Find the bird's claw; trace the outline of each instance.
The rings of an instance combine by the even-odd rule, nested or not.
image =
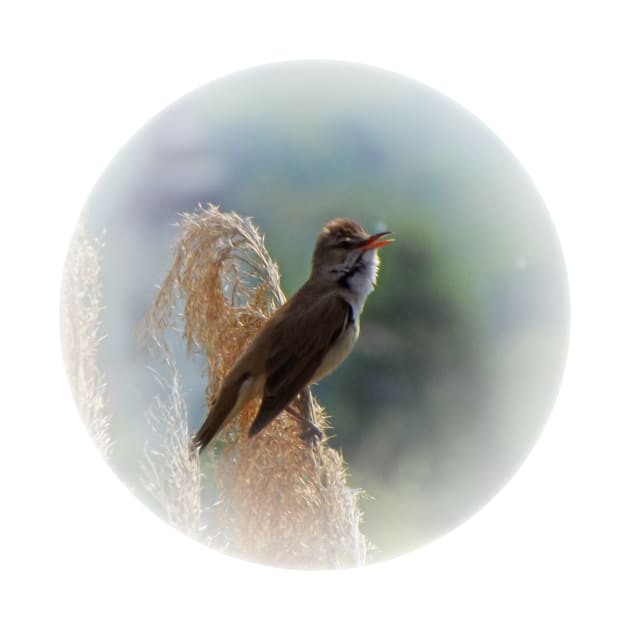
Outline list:
[[[305,425],[303,430],[300,435],[300,439],[309,446],[312,446],[315,440],[321,441],[323,438],[323,432],[315,425],[311,423]]]

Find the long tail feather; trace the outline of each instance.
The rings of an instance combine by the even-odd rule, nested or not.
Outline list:
[[[227,422],[231,420],[251,397],[253,393],[253,380],[247,372],[239,378],[234,380],[229,377],[221,389],[217,399],[210,409],[205,422],[193,438],[193,445],[201,452],[209,443]]]
[[[221,426],[222,422],[217,413],[213,413],[215,408],[211,408],[205,421],[201,428],[194,436],[192,440],[195,448],[199,450],[199,452],[203,451],[216,434]]]

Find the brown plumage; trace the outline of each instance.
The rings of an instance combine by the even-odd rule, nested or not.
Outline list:
[[[377,249],[393,240],[379,240],[389,231],[370,236],[354,220],[336,219],[326,225],[317,240],[309,279],[263,326],[247,349],[237,361],[226,376],[203,425],[193,439],[195,446],[201,450],[210,442],[220,429],[239,413],[243,406],[255,397],[262,397],[258,413],[249,431],[250,437],[258,433],[294,401],[305,388],[333,371],[349,354],[358,336],[360,315],[367,295],[373,290],[378,268]],[[310,421],[293,410],[293,414],[308,426]]]

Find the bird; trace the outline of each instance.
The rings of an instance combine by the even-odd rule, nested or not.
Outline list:
[[[194,447],[200,453],[222,428],[235,418],[245,405],[256,398],[261,398],[257,414],[248,432],[249,438],[257,435],[285,409],[303,423],[305,430],[321,439],[321,432],[312,422],[295,408],[295,401],[304,392],[310,396],[309,386],[327,376],[346,359],[358,339],[360,328],[359,322],[367,297],[375,289],[379,265],[378,249],[394,242],[389,231],[368,234],[355,219],[337,218],[326,223],[316,241],[311,263],[311,273],[307,280],[262,326],[252,341],[228,372],[210,406],[206,420],[191,441]]]

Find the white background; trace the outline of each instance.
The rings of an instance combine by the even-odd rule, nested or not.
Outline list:
[[[223,4],[178,2],[7,2],[0,11],[0,38],[3,94],[0,98],[0,174],[2,325],[1,557],[0,622],[4,628],[149,628],[220,627],[329,628],[355,627],[484,628],[628,628],[629,618],[629,475],[628,262],[629,161],[628,25],[623,2],[464,2],[418,3],[227,1]],[[58,296],[63,258],[75,220],[93,184],[120,146],[151,116],[182,95],[219,76],[244,67],[295,58],[323,58],[365,62],[407,74],[445,93],[473,112],[502,138],[525,166],[544,197],[560,235],[570,275],[572,299],[572,340],[565,380],[552,417],[535,450],[514,479],[486,508],[455,532],[408,557],[355,571],[296,573],[253,566],[214,554],[170,529],[132,497],[96,454],[74,409],[62,369],[57,331]]]

